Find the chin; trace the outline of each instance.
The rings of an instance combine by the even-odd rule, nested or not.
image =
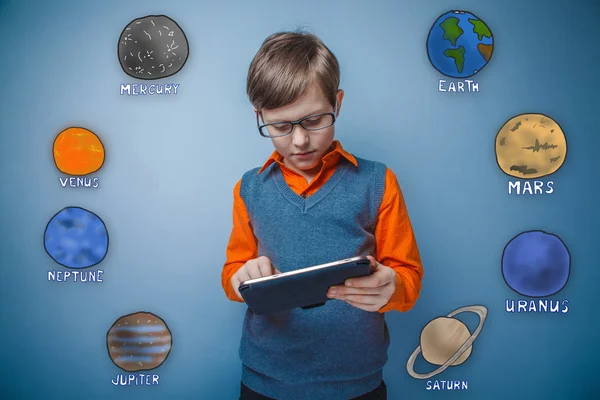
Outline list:
[[[320,167],[320,162],[302,162],[304,163],[300,163],[296,164],[296,167],[301,170],[304,171],[311,171],[315,169]]]
[[[319,153],[315,152],[310,159],[302,160],[295,159],[295,157],[291,156],[288,159],[291,165],[298,170],[309,172],[311,172],[315,169],[320,167],[323,155]]]

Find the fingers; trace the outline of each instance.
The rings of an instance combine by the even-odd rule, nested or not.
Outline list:
[[[231,279],[231,284],[237,296],[242,300],[244,300],[243,299],[239,291],[239,287],[241,282],[237,276],[235,274]]]
[[[343,286],[331,287],[327,294],[329,298],[341,300],[354,307],[369,312],[376,312],[387,303],[387,297],[385,291],[380,288],[348,288]]]
[[[255,259],[250,260],[243,265],[232,277],[232,285],[236,291],[241,282],[243,282],[247,280],[260,278],[265,276],[269,276],[275,273],[280,273],[272,264],[269,258],[264,256],[262,256]]]
[[[380,288],[351,288],[353,289],[340,287],[340,289],[332,288],[326,293],[329,298],[365,305],[375,305],[383,302],[384,294]]]
[[[378,263],[374,257],[369,255],[369,256],[366,257],[370,260],[371,264],[371,268],[376,268],[378,264]]]
[[[365,305],[374,305],[379,304],[382,300],[382,295],[370,295],[354,294],[349,295],[337,296],[336,299],[342,300],[351,303],[355,303]]]
[[[343,295],[357,294],[366,295],[377,295],[382,294],[383,287],[375,287],[377,288],[365,287],[360,288],[354,287],[334,286],[329,289],[330,290],[326,293],[340,296]]]
[[[259,278],[263,276],[261,273],[260,267],[257,259],[248,262],[242,267],[246,272],[249,277],[249,279],[254,279]]]
[[[242,300],[243,300],[243,298],[240,293],[239,291],[239,287],[241,283],[241,282],[251,279],[245,264],[245,265],[240,268],[231,278],[231,285],[233,288],[237,296]]]
[[[356,308],[362,309],[362,310],[370,312],[376,312],[383,307],[384,304],[380,305],[380,304],[367,305],[369,304],[358,303],[350,300],[345,300],[347,303]]]
[[[241,267],[240,271],[244,271],[249,277],[248,279],[255,279],[272,274],[272,269],[270,260],[265,256],[250,260]]]
[[[391,282],[391,275],[385,272],[385,270],[379,270],[370,275],[358,278],[349,279],[345,281],[345,285],[349,287],[364,288],[375,288],[383,286]]]
[[[273,275],[275,273],[280,273],[280,271],[275,268],[269,258],[265,256],[262,256],[248,261],[231,277],[231,284],[237,296],[243,300],[243,299],[239,291],[239,287],[242,282],[252,279],[262,278],[261,277]]]
[[[256,259],[260,275],[261,276],[269,276],[273,274],[275,269],[272,264],[269,258],[265,256],[262,256]]]
[[[238,280],[238,285],[246,280],[252,279],[249,273],[247,268],[242,267],[233,275],[232,280],[232,282],[234,278]]]
[[[344,301],[353,306],[368,311],[376,311],[386,304],[394,289],[391,285],[386,285],[382,287],[370,288],[362,288],[339,286],[334,286],[329,289],[327,293],[327,296],[332,299],[336,299]]]

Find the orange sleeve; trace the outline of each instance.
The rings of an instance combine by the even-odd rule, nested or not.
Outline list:
[[[244,302],[239,298],[231,285],[231,278],[247,261],[258,257],[258,251],[257,242],[252,229],[249,216],[244,202],[240,195],[241,180],[235,185],[233,193],[234,197],[233,206],[233,226],[226,252],[226,261],[223,267],[222,274],[222,285],[226,295],[231,301]]]
[[[375,232],[377,251],[376,258],[378,262],[385,266],[392,268],[396,273],[396,288],[388,303],[378,311],[384,313],[393,310],[403,312],[410,310],[416,302],[419,296],[424,272],[415,237],[401,190],[395,175],[388,167],[386,174],[386,178],[384,196],[379,210]]]

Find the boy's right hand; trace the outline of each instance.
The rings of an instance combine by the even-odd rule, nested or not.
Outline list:
[[[279,273],[282,273],[274,267],[270,259],[264,255],[248,261],[231,277],[231,284],[238,297],[243,301],[238,289],[241,283],[246,280],[254,279]]]

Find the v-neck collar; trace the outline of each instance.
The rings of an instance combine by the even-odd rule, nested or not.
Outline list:
[[[278,164],[277,163],[271,164],[268,168],[280,193],[291,203],[295,205],[304,213],[321,200],[331,191],[344,175],[352,163],[346,159],[342,157],[332,176],[314,193],[308,197],[304,197],[295,193],[288,185]]]

